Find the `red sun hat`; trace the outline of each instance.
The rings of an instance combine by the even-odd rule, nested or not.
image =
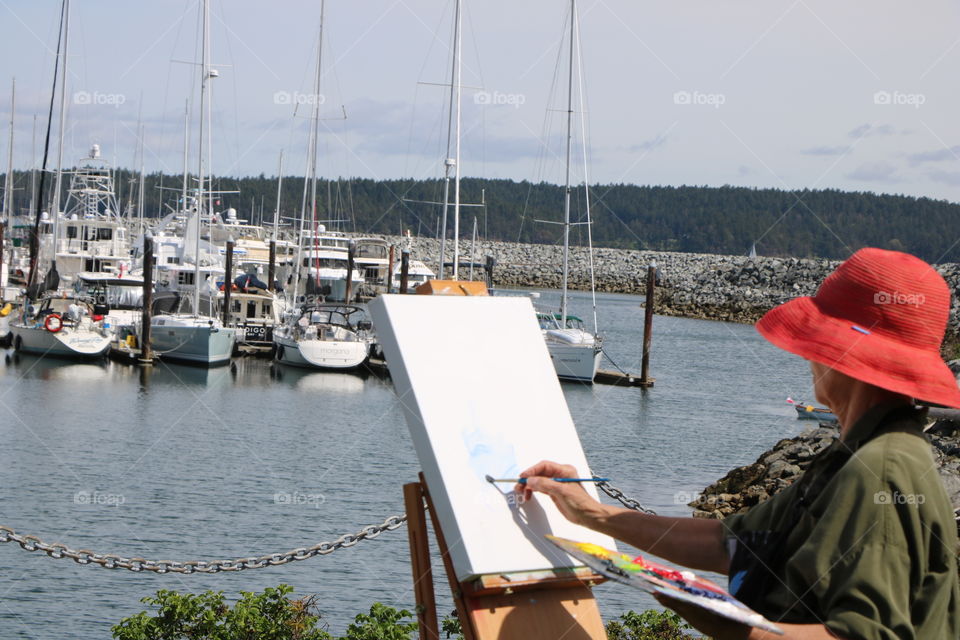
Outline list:
[[[767,312],[755,327],[770,342],[787,351],[827,366],[856,379],[919,400],[951,407],[960,407],[960,389],[954,376],[940,356],[940,347],[945,334],[951,303],[947,282],[929,264],[909,254],[866,247],[856,252],[823,281],[815,296],[796,298]]]

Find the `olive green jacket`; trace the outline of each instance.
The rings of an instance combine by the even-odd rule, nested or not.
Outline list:
[[[957,533],[953,510],[936,469],[930,446],[922,432],[924,412],[893,410],[889,407],[876,407],[861,418],[842,441],[838,440],[813,461],[804,475],[821,474],[824,480],[799,508],[802,480],[745,513],[724,519],[731,550],[756,531],[784,531],[777,544],[771,587],[755,602],[746,603],[772,620],[788,623],[822,623],[837,636],[850,640],[898,639],[949,640],[960,638]],[[731,576],[731,592],[750,570]],[[829,477],[830,460],[842,465]]]

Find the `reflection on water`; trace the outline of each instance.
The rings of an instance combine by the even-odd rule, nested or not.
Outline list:
[[[207,559],[260,555],[333,539],[403,511],[402,484],[415,480],[419,469],[397,399],[388,380],[283,367],[279,377],[265,360],[238,359],[235,367],[208,369],[160,363],[147,371],[111,362],[76,364],[24,355],[0,364],[0,524],[79,548],[156,559]],[[736,465],[750,463],[765,449],[802,428],[784,397],[810,397],[809,375],[803,362],[766,344],[751,327],[657,316],[651,366],[657,385],[651,390],[605,386],[563,385],[563,390],[593,470],[663,514],[687,515],[686,499]],[[286,581],[301,594],[316,593],[332,633],[342,633],[350,619],[376,601],[408,609],[413,607],[406,533],[400,530],[331,555],[264,570],[207,576],[147,575],[85,567],[0,545],[1,636],[60,640],[68,623],[71,637],[108,640],[112,623],[145,609],[138,599],[159,589],[254,591]],[[602,295],[598,315],[606,352],[627,371],[639,371],[643,316],[638,297]],[[607,583],[596,590],[604,616],[656,606],[645,594]],[[589,321],[592,316],[589,295],[573,294],[570,311]],[[437,573],[440,611],[452,609],[443,576]],[[543,292],[540,304],[557,306],[556,292]]]

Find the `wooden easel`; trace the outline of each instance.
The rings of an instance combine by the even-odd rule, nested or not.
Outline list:
[[[418,620],[421,640],[440,640],[427,530],[425,509],[430,511],[431,520],[465,640],[556,640],[600,640],[606,638],[605,629],[591,587],[606,579],[586,568],[482,576],[462,583],[457,580],[444,536],[422,474],[419,481],[403,485]]]

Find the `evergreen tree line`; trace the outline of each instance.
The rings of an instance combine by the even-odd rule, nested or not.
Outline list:
[[[832,190],[791,191],[736,187],[593,185],[590,200],[594,246],[703,253],[746,254],[754,243],[759,255],[842,259],[861,246],[873,246],[906,251],[932,262],[960,261],[960,205],[933,199]],[[439,237],[444,186],[443,180],[417,181],[410,179],[376,180],[361,178],[318,180],[316,219],[331,229],[365,232]],[[460,237],[470,238],[475,220],[480,239],[544,243],[561,242],[562,227],[541,221],[561,222],[564,215],[564,189],[559,185],[502,179],[464,178],[461,183],[461,203],[482,205],[461,208]],[[277,193],[277,178],[264,176],[213,179],[214,189],[233,192],[218,197],[219,209],[236,208],[239,218],[268,225],[273,222]],[[153,173],[145,177],[144,215],[153,218],[170,212],[178,200],[183,177]],[[285,177],[282,185],[281,224],[295,225],[303,202],[304,178]],[[115,182],[120,209],[136,211],[139,176],[134,172],[118,169]],[[31,173],[14,171],[13,212],[24,215],[30,208]],[[571,221],[580,222],[587,220],[583,188],[571,192]],[[587,226],[572,227],[572,243],[586,244]],[[453,237],[452,206],[446,235]],[[62,202],[70,179],[64,178]],[[51,200],[49,192],[42,207],[49,208]],[[52,178],[46,181],[52,192]]]

